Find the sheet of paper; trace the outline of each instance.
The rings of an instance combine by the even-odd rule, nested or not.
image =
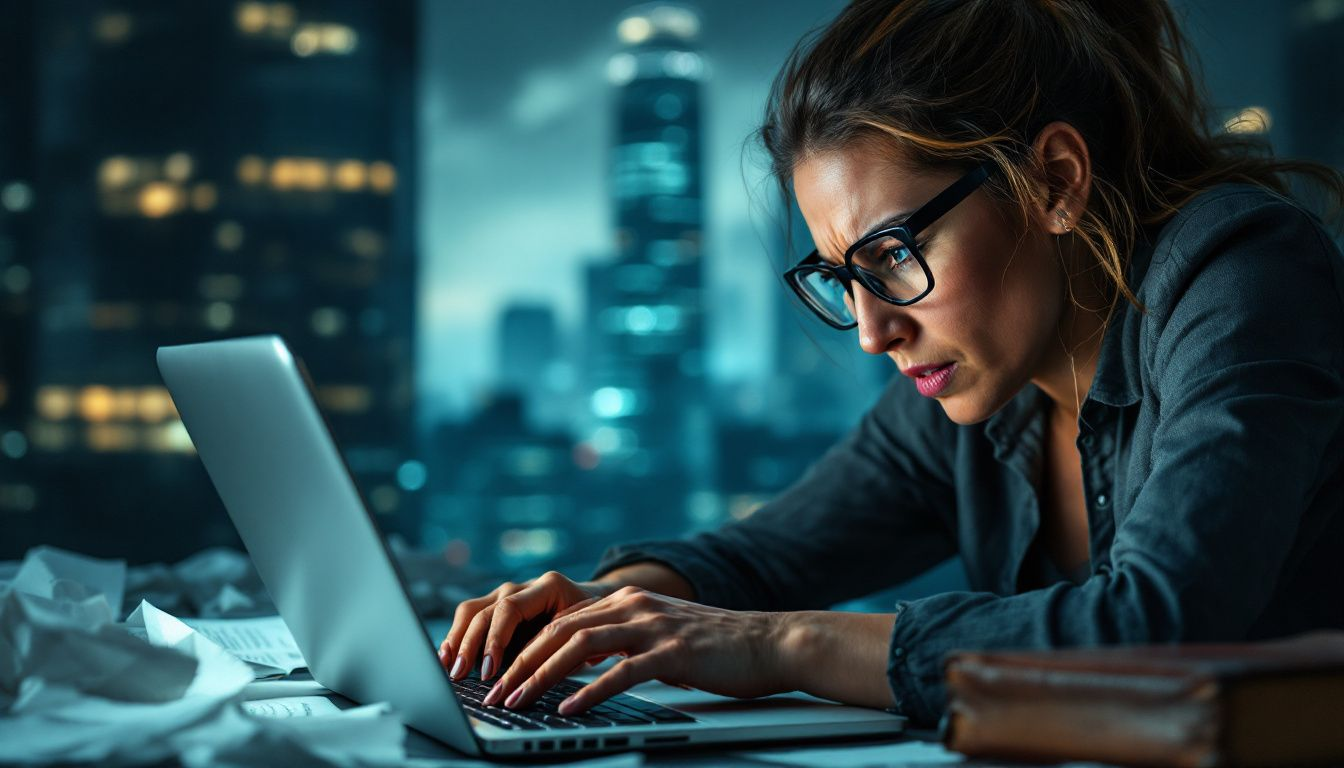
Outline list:
[[[323,766],[362,768],[372,765],[400,765],[405,759],[405,729],[398,715],[385,703],[336,712],[329,701],[270,706],[271,715],[290,713],[282,718],[251,715],[241,706],[254,677],[253,668],[194,628],[143,600],[124,624],[116,624],[106,596],[124,588],[121,564],[54,550],[33,550],[0,590],[0,764],[141,764],[172,762],[192,768]]]
[[[279,719],[320,716],[339,713],[340,709],[326,696],[301,696],[247,701],[242,703],[243,711],[252,716]]]
[[[252,665],[256,677],[287,674],[307,665],[290,632],[280,616],[244,619],[182,619],[184,623],[226,650]]]

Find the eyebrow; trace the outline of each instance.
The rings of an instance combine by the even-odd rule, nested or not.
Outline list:
[[[916,211],[903,211],[888,216],[868,228],[865,233],[851,242],[851,246],[869,236],[881,230],[890,228],[902,222],[910,217]],[[818,256],[825,262],[833,265],[837,263],[829,261],[817,248]]]
[[[897,213],[889,216],[872,226],[861,236],[853,242],[856,242],[877,232],[894,226],[909,218],[915,211],[911,210]]]

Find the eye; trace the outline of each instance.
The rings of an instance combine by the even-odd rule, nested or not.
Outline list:
[[[915,263],[913,255],[908,247],[902,243],[883,250],[883,263],[886,268],[890,270],[905,269]]]

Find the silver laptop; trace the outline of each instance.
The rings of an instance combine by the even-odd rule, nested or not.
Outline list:
[[[358,702],[390,701],[410,726],[472,756],[639,750],[709,743],[776,742],[849,736],[895,735],[903,729],[905,719],[880,710],[842,705],[800,693],[743,700],[651,682],[642,684],[579,717],[562,719],[554,708],[563,694],[581,684],[570,678],[535,706],[518,712],[478,704],[485,686],[475,677],[452,682],[438,661],[436,647],[415,612],[397,568],[358,491],[314,399],[304,372],[279,336],[262,336],[158,349],[158,365],[191,438],[260,575],[319,683]]]

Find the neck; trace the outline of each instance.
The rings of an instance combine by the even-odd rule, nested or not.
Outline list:
[[[1069,258],[1068,292],[1065,298],[1065,308],[1057,331],[1058,341],[1052,345],[1042,370],[1032,380],[1054,403],[1053,420],[1061,430],[1066,426],[1076,432],[1079,410],[1091,387],[1111,305],[1111,298],[1104,282],[1095,277],[1100,269],[1077,268],[1078,258]]]

